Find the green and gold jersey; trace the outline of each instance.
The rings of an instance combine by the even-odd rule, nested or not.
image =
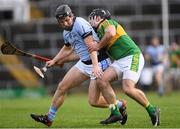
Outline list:
[[[179,49],[175,51],[171,51],[169,54],[169,57],[172,69],[173,68],[177,68],[178,66],[178,62],[180,59],[180,49]]]
[[[110,19],[111,20],[105,20],[102,22],[100,24],[97,30],[98,36],[101,40],[103,36],[104,36],[106,28],[107,27],[110,25],[114,25],[116,30],[116,34],[109,42],[106,47],[107,51],[112,58],[116,60],[127,56],[130,55],[134,55],[136,53],[141,53],[140,49],[139,48],[135,43],[127,34],[124,30],[121,25],[114,20]]]

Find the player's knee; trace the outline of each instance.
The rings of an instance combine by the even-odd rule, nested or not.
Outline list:
[[[106,86],[107,82],[106,81],[101,79],[97,79],[97,83],[96,81],[98,87],[101,89],[106,88],[107,84]]]
[[[125,94],[129,94],[129,88],[125,86],[122,86],[122,89]]]
[[[60,95],[65,95],[67,93],[68,89],[67,87],[60,82],[58,85],[57,89],[57,93],[58,91]]]
[[[133,90],[133,86],[132,86],[128,83],[123,83],[123,84],[122,88],[124,93],[128,95],[130,95],[131,94]]]
[[[96,107],[97,104],[96,101],[92,100],[93,99],[88,99],[89,105],[94,106],[92,107]]]

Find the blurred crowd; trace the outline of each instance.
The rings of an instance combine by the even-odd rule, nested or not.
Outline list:
[[[171,93],[172,90],[180,89],[180,48],[179,43],[175,41],[171,42],[169,48],[165,48],[163,45],[163,43],[161,43],[159,37],[155,36],[153,36],[149,44],[144,51],[145,60],[146,60],[145,66],[140,79],[140,83],[144,89],[144,90],[155,89],[157,90],[158,95],[162,96],[162,95],[166,94]]]

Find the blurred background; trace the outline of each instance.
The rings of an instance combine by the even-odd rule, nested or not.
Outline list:
[[[124,28],[129,35],[140,47],[145,56],[146,63],[139,82],[137,86],[141,89],[148,92],[149,91],[157,92],[157,94],[161,96],[173,93],[175,91],[180,91],[180,0],[100,0],[0,0],[0,45],[5,42],[10,42],[18,48],[24,51],[44,56],[50,58],[54,57],[63,45],[62,29],[58,27],[54,14],[56,7],[62,4],[67,4],[72,8],[73,12],[76,16],[80,16],[86,19],[89,14],[93,9],[98,8],[108,9],[112,13],[112,18],[117,20]],[[67,71],[73,66],[75,62],[67,63],[63,68],[55,67],[49,69],[46,73],[45,79],[40,78],[34,71],[33,66],[43,67],[44,63],[28,57],[9,56],[0,54],[0,98],[9,97],[18,97],[22,96],[35,97],[47,95],[52,95],[56,89],[57,85],[61,80]],[[86,92],[88,88],[88,82],[84,82],[79,88],[72,89],[69,93],[78,92]],[[115,90],[120,90],[119,82],[113,83]]]

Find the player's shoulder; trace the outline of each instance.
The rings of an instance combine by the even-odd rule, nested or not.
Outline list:
[[[86,21],[84,18],[80,17],[76,17],[76,20],[79,21]]]
[[[80,17],[76,17],[75,22],[75,24],[79,25],[86,24],[89,22],[84,19],[85,18]]]
[[[110,22],[106,19],[105,18],[102,22],[101,21],[102,25],[108,24]]]
[[[111,19],[107,20],[109,19],[106,19],[101,22],[101,26],[103,26],[105,28],[110,25],[114,25],[111,23],[113,23]]]
[[[83,29],[87,29],[91,27],[89,23],[90,22],[87,22],[84,18],[80,17],[76,17],[74,24],[74,28],[73,26],[74,30],[79,31],[82,29],[85,30]]]

